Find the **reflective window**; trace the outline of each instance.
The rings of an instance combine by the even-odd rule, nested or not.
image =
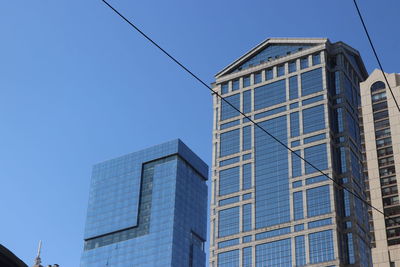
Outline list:
[[[296,258],[296,266],[304,266],[306,265],[306,261],[305,242],[305,238],[302,234],[302,236],[299,236],[295,237],[295,248],[296,254],[295,252]]]
[[[312,164],[317,168],[320,170],[324,170],[328,168],[328,162],[327,155],[326,144],[321,144],[315,146],[309,147],[304,149],[304,156],[306,160]],[[318,172],[316,169],[309,164],[305,163],[305,173],[308,174],[316,172]]]
[[[258,184],[255,188],[255,213],[256,229],[279,224],[290,221],[290,203],[288,161],[288,153],[286,149],[268,136],[261,130],[255,127],[255,182]],[[274,136],[286,144],[287,140],[287,116],[282,116],[258,123],[259,125],[270,132]]]
[[[239,79],[236,79],[232,81],[232,91],[239,90]]]
[[[246,113],[250,112],[252,111],[251,102],[251,90],[248,90],[243,92],[243,112]]]
[[[259,109],[275,105],[286,101],[286,93],[285,80],[280,80],[254,89],[254,110],[259,110]]]
[[[221,101],[221,120],[225,120],[239,115],[241,114],[227,103],[225,101]],[[240,110],[240,94],[236,94],[231,96],[225,97],[226,101],[233,105],[233,106],[239,110]]]
[[[310,263],[313,264],[329,261],[334,260],[334,251],[332,234],[332,230],[325,230],[327,231],[318,232],[309,234],[309,247],[310,259]]]
[[[247,247],[243,248],[242,265],[242,267],[252,267],[252,247]]]
[[[295,112],[290,114],[290,121],[291,137],[296,137],[300,135],[299,120],[299,112]]]
[[[222,133],[220,136],[220,156],[222,157],[236,153],[240,152],[240,129],[236,129],[228,132]]]
[[[301,74],[302,95],[303,96],[309,95],[323,90],[322,72],[322,68],[317,68],[319,69],[312,70]]]
[[[313,54],[312,58],[313,60],[313,65],[317,65],[321,63],[321,60],[319,52],[318,54]]]
[[[314,107],[306,109],[303,110],[303,134],[305,134],[320,130],[325,129],[324,105],[319,105]]]
[[[294,154],[295,153],[300,156],[301,156],[301,154],[300,150],[298,150],[291,153],[292,165],[292,177],[298,177],[302,175],[302,170],[301,165],[302,167],[302,161],[299,157]]]
[[[239,167],[233,167],[235,168],[231,168],[224,170],[220,171],[219,190],[219,194],[220,196],[225,195],[232,193],[237,192],[240,190],[239,186],[240,184]]]
[[[223,241],[218,243],[218,248],[223,248],[231,246],[238,245],[239,243],[239,239],[237,238],[235,239],[234,239]]]
[[[250,78],[250,76],[244,76],[243,79],[243,87],[247,87],[251,85]]]
[[[267,69],[265,73],[266,73],[266,80],[270,80],[273,79],[273,70],[271,69]]]
[[[247,163],[249,164],[245,164],[244,163],[242,172],[243,178],[243,190],[246,190],[251,188],[252,186],[252,172],[251,163]]]
[[[385,83],[381,81],[378,81],[373,84],[372,85],[370,89],[371,91],[371,93],[378,91],[382,89],[385,89],[386,88]]]
[[[247,126],[243,127],[243,151],[251,149],[252,145],[252,126]]]
[[[291,61],[293,62],[289,62],[288,67],[289,73],[295,72],[296,70],[296,61]]]
[[[227,236],[239,233],[239,207],[234,207],[232,208],[226,209],[219,211],[219,225],[218,232],[219,232],[218,236],[221,237]]]
[[[262,73],[260,72],[258,72],[254,74],[254,82],[255,84],[263,82],[262,81]]]
[[[298,98],[298,82],[297,75],[289,78],[289,98],[290,100]]]
[[[230,251],[224,252],[218,254],[218,267],[238,267],[240,266],[239,259],[239,250],[234,250]]]
[[[300,61],[300,65],[301,69],[309,68],[308,67],[308,57],[304,57],[306,58],[301,58]]]
[[[285,73],[285,69],[284,65],[280,65],[278,66],[277,67],[277,74],[278,78],[279,76],[283,76]]]
[[[247,204],[243,205],[243,211],[242,222],[243,232],[252,230],[252,204]]]
[[[324,185],[326,186],[315,187],[317,188],[312,188],[307,190],[307,215],[308,217],[312,217],[329,213],[331,212],[330,198],[330,194],[329,185]]]
[[[221,85],[221,94],[225,94],[228,93],[229,87],[229,83],[227,82],[223,83]]]
[[[280,240],[263,244],[257,245],[256,248],[256,266],[265,266],[284,267],[288,267],[292,266],[291,253],[291,239],[284,239]]]
[[[293,206],[294,216],[294,220],[299,220],[304,218],[303,207],[303,196],[302,191],[298,191],[300,192],[294,192],[293,195]]]

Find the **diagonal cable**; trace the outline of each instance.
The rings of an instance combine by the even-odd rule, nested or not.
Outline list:
[[[359,199],[364,203],[377,211],[386,217],[385,213],[377,208],[373,206],[361,197],[356,193],[351,190],[340,184],[313,164],[298,154],[293,150],[265,129],[252,119],[237,108],[208,85],[196,75],[170,54],[153,40],[146,34],[124,16],[117,10],[112,6],[105,0],[101,0],[120,17],[131,26],[145,38],[160,50],[168,57],[188,73],[199,82],[207,88],[214,94],[232,108],[262,131],[299,158],[307,164],[336,184],[339,187],[347,191],[354,196]]]
[[[362,16],[356,1],[357,0],[353,0],[353,2],[355,6],[359,17],[362,24],[364,30],[366,34],[370,45],[373,51],[375,57],[377,61],[381,71],[383,75],[387,85],[390,91],[394,101],[400,113],[400,108],[398,103],[395,97],[391,87],[389,83],[386,75],[383,69],[382,65],[378,56],[375,48],[372,42],[372,40],[368,31],[365,23]]]

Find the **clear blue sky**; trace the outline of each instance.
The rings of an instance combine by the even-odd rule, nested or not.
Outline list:
[[[0,171],[0,199],[2,214],[0,221],[0,242],[30,265],[34,258],[38,241],[43,240],[43,264],[59,263],[62,267],[78,267],[83,244],[83,234],[91,168],[95,163],[179,137],[211,166],[212,105],[210,93],[175,65],[134,31],[99,0],[36,0],[3,1],[0,10]],[[112,4],[208,83],[212,83],[214,74],[260,42],[269,37],[328,37],[332,41],[342,40],[360,51],[369,73],[377,66],[351,0],[325,1],[318,0],[296,1],[229,1],[195,0],[145,1],[109,0]],[[400,72],[398,20],[399,1],[358,1],[386,72]]]

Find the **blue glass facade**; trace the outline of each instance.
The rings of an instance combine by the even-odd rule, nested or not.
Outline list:
[[[206,239],[207,197],[207,191],[206,180],[208,176],[208,166],[179,140],[169,142],[98,164],[94,166],[92,175],[86,224],[84,237],[85,243],[81,261],[81,267],[98,266],[205,266],[204,243]]]
[[[359,56],[353,61],[360,65],[351,69],[344,63],[348,53],[355,52],[343,43],[332,44],[326,39],[291,39],[290,46],[285,39],[279,39],[259,50],[254,50],[216,75],[216,89],[221,90],[224,83],[249,76],[254,78],[246,81],[246,88],[228,92],[225,99],[243,100],[240,108],[261,127],[254,126],[236,112],[225,114],[220,110],[224,103],[214,99],[216,118],[214,129],[213,197],[211,214],[210,266],[309,266],[344,266],[351,263],[357,266],[371,266],[366,206],[325,176],[320,171],[356,191],[362,198],[364,188],[360,158],[361,154],[358,121],[359,88],[357,82],[366,78],[367,74]],[[218,247],[218,243],[233,240],[239,240],[238,244],[223,248]],[[218,202],[227,200],[238,196],[239,200],[224,207]],[[260,127],[294,150],[290,151],[264,132]],[[240,123],[228,129],[219,126],[240,119]],[[286,51],[276,57],[264,57],[273,51]],[[301,160],[296,153],[315,166],[318,170]],[[298,46],[295,50],[282,50],[286,45],[291,47]],[[353,221],[349,228],[341,221]],[[224,164],[231,159],[230,164]]]

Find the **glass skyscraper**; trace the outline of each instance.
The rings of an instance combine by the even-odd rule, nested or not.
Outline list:
[[[371,266],[370,242],[367,205],[361,200],[365,200],[358,108],[360,104],[359,82],[365,80],[368,76],[358,51],[341,42],[333,43],[324,38],[272,38],[263,42],[215,75],[214,87],[223,97],[291,149],[292,153],[242,116],[214,94],[214,116],[210,256],[210,267],[256,266]],[[294,153],[301,156],[335,180],[336,184],[299,158]],[[342,184],[361,199],[342,189]]]
[[[208,166],[179,139],[97,164],[93,167],[86,223],[84,234],[84,249],[81,259],[81,267],[93,267],[106,266],[115,267],[136,266],[145,267],[162,266],[203,267],[207,264],[204,250],[207,228],[207,190]]]

